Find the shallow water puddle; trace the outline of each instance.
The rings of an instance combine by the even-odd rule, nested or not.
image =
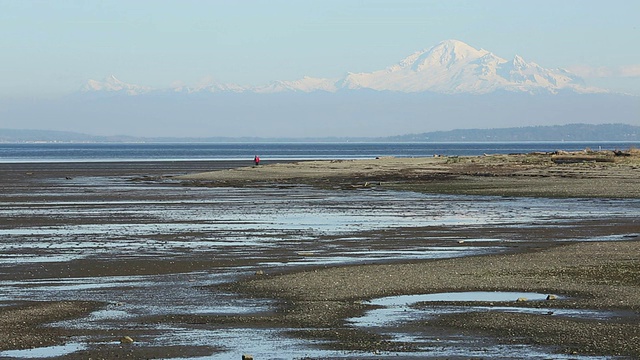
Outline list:
[[[451,340],[454,346],[448,346],[439,339],[422,339],[429,343],[420,350],[409,352],[374,351],[375,352],[320,349],[327,342],[294,339],[283,335],[287,329],[278,330],[264,329],[235,329],[203,330],[181,329],[168,329],[172,336],[161,336],[152,340],[153,345],[186,345],[209,346],[223,349],[208,356],[177,358],[171,360],[217,360],[240,359],[244,353],[252,355],[257,359],[287,360],[292,359],[353,359],[357,358],[368,359],[416,359],[471,358],[511,359],[516,358],[555,360],[567,359],[580,360],[611,360],[611,357],[582,356],[571,355],[553,354],[542,347],[523,345],[501,345],[489,344],[483,338],[461,337]],[[416,339],[397,339],[400,341]]]
[[[457,292],[411,295],[386,297],[372,300],[368,304],[383,306],[404,306],[422,302],[440,301],[459,302],[497,302],[516,301],[520,298],[530,300],[545,300],[549,294],[525,292],[485,292],[479,291],[477,292]]]
[[[273,330],[269,329],[225,329],[208,330],[176,329],[167,329],[171,335],[157,337],[151,341],[155,345],[190,345],[219,347],[223,349],[208,356],[182,358],[178,359],[201,360],[216,360],[239,359],[245,354],[251,354],[257,359],[283,360],[312,358],[317,359],[352,359],[356,358],[375,359],[424,359],[450,357],[472,357],[502,359],[524,358],[531,359],[574,359],[587,360],[612,359],[604,357],[593,357],[554,355],[540,347],[521,345],[489,345],[479,338],[458,338],[459,346],[446,349],[440,346],[430,346],[414,352],[386,352],[346,351],[323,349],[319,347],[328,342],[295,339],[283,335],[288,329]]]
[[[429,248],[427,247],[419,250],[410,249],[376,250],[346,251],[337,251],[327,254],[308,252],[299,253],[298,258],[285,261],[271,261],[261,262],[260,265],[273,267],[288,266],[311,265],[335,265],[355,263],[368,263],[399,260],[435,259],[453,258],[493,253],[500,251],[500,247],[465,247]]]
[[[87,348],[86,344],[78,343],[71,343],[63,345],[20,350],[14,350],[0,351],[0,358],[20,358],[24,359],[35,358],[50,358],[68,355],[74,352],[86,349]]]
[[[140,316],[171,314],[242,314],[265,311],[272,305],[272,301],[265,299],[248,299],[239,297],[235,294],[209,291],[206,287],[229,281],[246,273],[229,271],[212,274],[205,272],[198,272],[178,274],[140,276],[122,276],[87,278],[32,280],[10,281],[0,282],[0,286],[3,290],[0,300],[30,300],[37,301],[70,300],[102,301],[109,304],[107,308],[93,313],[87,317],[74,320],[57,322],[55,326],[78,328],[103,328],[106,324],[117,327],[136,320],[133,318]]]
[[[190,345],[220,347],[222,351],[214,353],[209,356],[190,358],[195,359],[223,360],[232,359],[240,359],[243,354],[251,354],[257,359],[270,359],[315,358],[342,358],[348,352],[314,349],[314,345],[322,344],[323,342],[317,341],[301,340],[282,336],[282,330],[261,329],[223,328],[225,329],[207,330],[177,329],[171,329],[170,335],[157,337],[152,341],[157,345]]]
[[[530,301],[546,301],[548,294],[525,292],[452,292],[428,294],[385,297],[365,302],[380,308],[367,311],[364,316],[348,319],[349,323],[364,330],[373,330],[390,336],[394,341],[411,343],[427,353],[425,358],[436,357],[473,357],[507,359],[512,358],[555,359],[611,359],[611,357],[600,357],[554,354],[545,348],[525,345],[501,345],[493,344],[482,338],[457,335],[432,335],[413,330],[403,329],[403,325],[416,320],[456,313],[487,311],[515,312],[553,316],[563,316],[605,320],[622,314],[609,311],[601,311],[574,309],[536,308],[501,306],[468,306],[436,305],[427,303],[450,302],[495,302],[500,303],[515,302],[519,299]]]
[[[498,307],[492,306],[490,307],[470,307],[463,309],[457,308],[451,308],[451,313],[455,312],[470,311],[488,311],[511,312],[542,315],[567,317],[588,319],[597,320],[608,320],[626,314],[629,316],[634,316],[633,312],[619,312],[595,310],[573,309],[543,308],[510,307]],[[436,311],[432,314],[436,316],[445,312],[443,311]]]
[[[381,308],[371,310],[361,317],[349,319],[350,323],[358,327],[381,328],[422,318],[426,316],[433,316],[441,314],[451,313],[453,308],[456,312],[472,311],[470,307],[433,307],[416,309],[414,305],[419,303],[428,302],[503,302],[516,301],[520,298],[530,300],[546,300],[547,294],[519,292],[452,292],[450,293],[444,293],[409,295],[395,296],[380,298],[365,302],[367,304],[380,307]]]

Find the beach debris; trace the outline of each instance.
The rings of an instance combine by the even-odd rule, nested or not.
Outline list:
[[[258,270],[254,273],[256,274],[254,275],[261,276],[265,274],[263,270]]]
[[[515,301],[518,302],[525,302],[529,300],[525,297],[520,297]]]
[[[547,294],[546,300],[556,300],[559,298],[556,295],[550,294],[548,296]]]
[[[464,240],[460,240],[459,239],[458,244],[462,244],[466,242]]]
[[[254,357],[251,355],[247,354],[243,354],[242,356],[242,360],[254,360]]]
[[[614,162],[613,156],[609,153],[594,153],[590,151],[574,152],[559,151],[551,156],[551,159],[554,163],[559,164],[586,163],[587,162]]]
[[[130,337],[128,336],[125,336],[121,337],[120,340],[119,340],[121,344],[131,344],[135,341]]]
[[[631,152],[629,151],[625,151],[615,150],[613,152],[615,157],[616,156],[632,156]]]

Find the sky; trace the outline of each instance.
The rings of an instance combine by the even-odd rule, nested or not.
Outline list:
[[[276,80],[296,80],[304,76],[338,78],[349,72],[367,72],[383,69],[420,50],[429,48],[444,40],[456,39],[510,60],[517,54],[546,68],[566,68],[581,76],[589,84],[640,96],[640,1],[626,0],[544,0],[528,1],[506,0],[250,0],[237,1],[173,0],[46,1],[24,0],[0,0],[0,98],[31,98],[63,96],[76,91],[89,79],[101,80],[112,74],[127,83],[163,88],[179,84],[195,85],[207,79],[244,85],[263,85]]]

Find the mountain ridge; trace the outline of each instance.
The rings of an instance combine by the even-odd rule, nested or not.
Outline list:
[[[339,78],[316,78],[308,76],[293,81],[279,80],[265,85],[253,86],[220,83],[210,80],[208,84],[193,87],[181,86],[165,89],[156,89],[146,86],[125,83],[112,75],[102,81],[90,80],[79,90],[84,93],[101,92],[137,95],[159,92],[191,93],[245,93],[314,92],[321,91],[326,92],[351,91],[365,89],[406,93],[421,92],[429,92],[445,94],[486,94],[501,90],[510,92],[536,94],[556,94],[562,91],[571,91],[577,93],[606,93],[607,90],[587,86],[581,78],[563,69],[547,69],[533,62],[527,62],[517,54],[511,62],[483,49],[477,49],[459,40],[446,40],[430,48],[418,51],[406,57],[399,62],[384,69],[366,73],[349,73]]]

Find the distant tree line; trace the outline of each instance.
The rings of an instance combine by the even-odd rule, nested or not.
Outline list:
[[[640,141],[640,126],[635,126],[624,124],[601,124],[597,125],[587,124],[571,124],[567,125],[519,127],[488,129],[464,129],[423,133],[398,136],[387,138],[391,141],[443,142],[514,142],[539,141]]]

